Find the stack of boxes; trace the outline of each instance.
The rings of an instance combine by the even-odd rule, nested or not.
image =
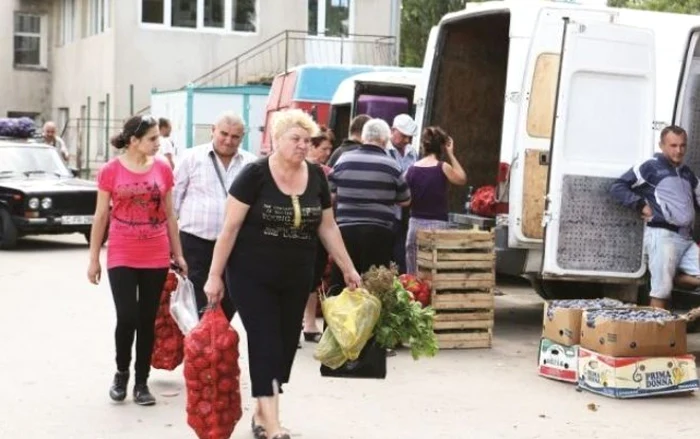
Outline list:
[[[447,230],[419,230],[417,234],[417,253],[418,277],[422,280],[429,282],[431,289],[431,305],[435,310],[434,329],[440,349],[459,349],[490,348],[492,344],[494,320],[495,254],[493,232],[474,229],[449,229]]]
[[[656,309],[627,306],[610,298],[598,300],[554,301],[546,303],[543,321],[543,336],[541,341],[538,365],[540,375],[558,380],[575,383],[582,389],[616,398],[630,398],[693,391],[699,388],[694,355],[687,355],[686,332],[686,321],[668,312]]]

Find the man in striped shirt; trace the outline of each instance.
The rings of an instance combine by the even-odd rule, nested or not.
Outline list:
[[[196,146],[186,152],[185,156],[175,169],[175,184],[173,192],[174,208],[178,220],[184,256],[188,265],[189,278],[194,286],[196,302],[201,315],[208,301],[202,289],[208,277],[213,254],[214,244],[223,226],[226,202],[229,188],[243,167],[257,159],[255,155],[239,148],[245,132],[245,125],[240,117],[232,113],[223,113],[212,126],[212,142]],[[231,320],[236,310],[232,303],[226,294],[221,302],[225,314]]]
[[[408,206],[410,202],[410,192],[401,170],[395,159],[387,155],[385,148],[390,136],[390,129],[387,123],[380,119],[372,119],[365,123],[362,132],[362,146],[344,154],[338,159],[329,177],[330,188],[337,205],[336,220],[351,258],[360,274],[366,271],[373,265],[383,265],[388,267],[393,258],[395,210],[393,206]],[[334,265],[331,277],[331,285],[343,285],[343,277],[338,267]]]

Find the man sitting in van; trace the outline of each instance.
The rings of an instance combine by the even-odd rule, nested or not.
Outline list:
[[[610,190],[613,197],[620,203],[639,212],[646,224],[644,243],[648,259],[648,266],[651,278],[650,305],[659,308],[668,308],[675,277],[679,271],[682,281],[695,287],[700,286],[700,257],[698,245],[692,240],[692,231],[696,208],[700,207],[700,189],[697,178],[683,162],[687,145],[687,134],[684,129],[676,126],[668,126],[662,130],[660,137],[660,154],[655,154],[654,158],[630,169],[612,184]]]

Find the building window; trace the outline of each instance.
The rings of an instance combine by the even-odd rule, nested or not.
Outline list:
[[[14,111],[8,111],[7,113],[7,117],[10,118],[19,118],[26,117],[31,119],[36,123],[40,122],[39,121],[39,117],[40,113],[36,112]]]
[[[258,4],[260,0],[141,0],[141,22],[147,24],[163,25],[163,27],[192,29],[217,29],[227,31],[253,33],[257,31]]]
[[[308,0],[308,34],[314,35],[334,37],[347,36],[350,34],[350,0]]]
[[[74,41],[75,21],[75,0],[61,0],[61,18],[60,27],[61,31],[60,40],[61,45],[69,44]]]
[[[256,23],[257,19],[256,12],[256,0],[232,0],[232,12],[233,10],[232,27],[232,31],[249,32],[256,32]]]
[[[103,32],[109,28],[109,22],[110,0],[89,0],[89,12],[88,25],[89,35],[95,35]]]
[[[172,19],[171,23],[172,27],[197,28],[197,0],[171,0],[171,15]]]
[[[142,0],[142,16],[141,20],[143,23],[164,24],[164,0]]]
[[[40,15],[17,13],[14,18],[14,66],[37,67],[42,67],[46,65],[45,54],[45,40],[42,25],[43,18]]]
[[[225,0],[204,0],[204,26],[206,27],[219,28],[223,29],[225,24],[224,16],[225,12]]]

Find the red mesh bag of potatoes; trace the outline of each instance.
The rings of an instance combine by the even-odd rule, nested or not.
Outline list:
[[[240,371],[238,363],[239,353],[238,349],[239,341],[238,333],[231,327],[220,306],[206,311],[200,322],[185,338],[185,352],[184,371],[187,393],[187,422],[200,439],[228,439],[232,434],[235,426],[242,416],[240,389]]]
[[[177,287],[178,281],[174,272],[170,271],[167,276],[161,295],[155,322],[155,331],[154,344],[151,362],[151,366],[156,369],[173,370],[182,363],[184,356],[184,336],[171,315],[170,310],[170,300],[171,294]]]

